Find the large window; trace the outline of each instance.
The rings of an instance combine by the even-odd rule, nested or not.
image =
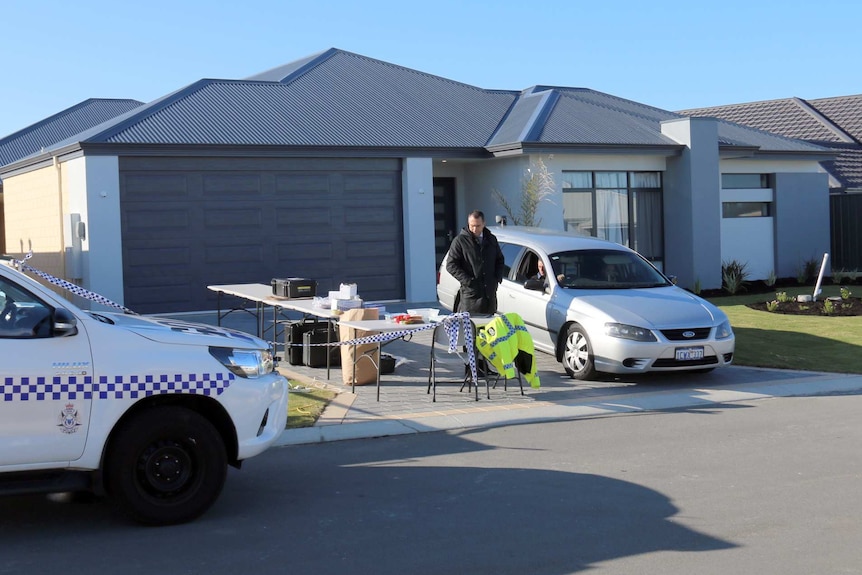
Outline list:
[[[562,177],[564,222],[566,229],[616,242],[634,249],[661,267],[663,257],[662,226],[662,189],[660,172],[607,172],[563,171]]]

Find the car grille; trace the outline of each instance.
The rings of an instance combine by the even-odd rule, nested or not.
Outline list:
[[[718,358],[715,356],[707,356],[700,360],[681,361],[670,358],[657,359],[653,364],[653,368],[663,368],[684,367],[701,366],[714,365],[718,363]]]
[[[704,327],[702,328],[679,329],[667,330],[661,330],[661,332],[669,341],[685,341],[704,340],[708,338],[712,328],[708,327]],[[694,335],[690,337],[687,337],[682,334],[692,332]]]

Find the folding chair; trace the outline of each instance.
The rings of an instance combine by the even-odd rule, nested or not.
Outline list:
[[[457,381],[447,381],[451,383],[461,383],[461,390],[466,384],[469,390],[471,385],[475,385],[475,398],[478,402],[478,382],[474,382],[469,368],[469,361],[466,349],[466,343],[465,322],[455,319],[448,323],[456,332],[456,340],[454,344],[454,351],[451,351],[449,332],[446,328],[447,323],[441,323],[434,328],[431,346],[428,385],[427,393],[432,393],[433,389],[432,401],[436,402],[437,370],[444,365],[450,365],[457,366],[456,371],[465,375]],[[475,342],[476,329],[474,324],[468,320],[468,324],[473,336],[472,341]],[[486,393],[490,400],[490,388],[486,373],[485,378]],[[474,346],[474,352],[477,363],[480,356]]]

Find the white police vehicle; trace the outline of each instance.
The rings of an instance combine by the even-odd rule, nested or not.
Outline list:
[[[267,342],[241,332],[175,320],[82,310],[15,268],[9,260],[0,260],[0,493],[65,492],[92,492],[112,498],[136,521],[151,524],[172,524],[191,520],[206,511],[218,498],[226,479],[228,464],[238,467],[243,460],[265,451],[278,437],[287,423],[288,382],[275,371]]]

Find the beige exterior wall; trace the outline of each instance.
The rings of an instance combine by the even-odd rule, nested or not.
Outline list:
[[[34,171],[4,179],[3,186],[5,221],[5,241],[7,253],[21,257],[32,249],[33,257],[29,262],[33,267],[62,278],[65,277],[63,221],[62,215],[66,210],[62,193],[62,164],[58,167],[50,166]]]

